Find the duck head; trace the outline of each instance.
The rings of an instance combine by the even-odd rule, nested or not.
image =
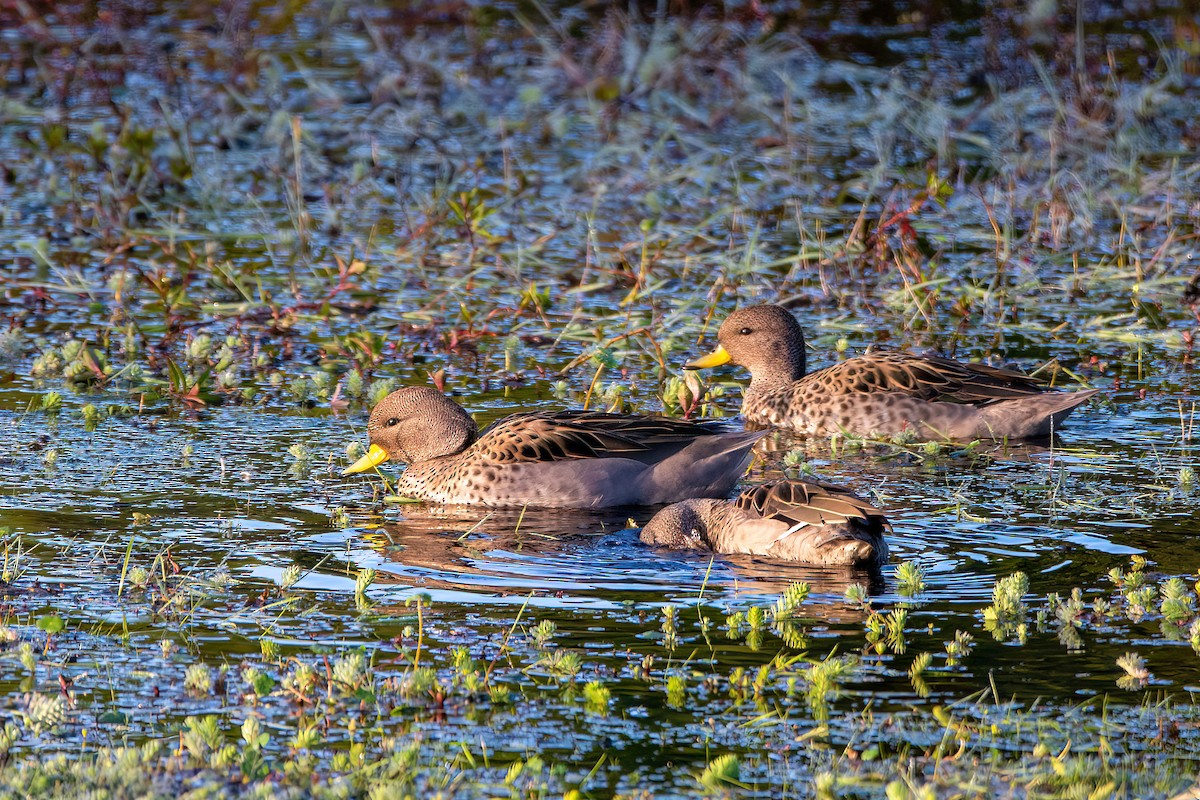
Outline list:
[[[804,336],[800,325],[788,310],[779,305],[756,305],[737,310],[727,318],[718,331],[719,346],[712,353],[685,364],[685,369],[705,369],[732,363],[746,368],[755,376],[765,376],[784,381],[794,381],[804,376],[806,368]]]
[[[367,427],[370,443],[369,451],[341,474],[346,475],[362,472],[391,460],[412,464],[460,452],[475,440],[479,430],[474,421],[460,406],[432,387],[405,387],[389,394],[371,412]]]
[[[717,501],[709,500],[689,500],[676,503],[660,510],[652,518],[641,530],[640,539],[643,543],[677,549],[705,549],[709,547],[707,538],[708,530],[707,514],[711,512]]]

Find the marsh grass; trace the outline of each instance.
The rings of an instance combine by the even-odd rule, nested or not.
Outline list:
[[[1191,788],[1197,714],[1189,693],[1200,643],[1193,555],[1186,539],[1114,533],[1159,524],[1178,538],[1198,509],[1189,387],[1195,319],[1180,302],[1195,262],[1195,52],[1186,18],[1162,8],[1117,32],[1086,13],[993,3],[959,29],[915,13],[900,28],[865,29],[852,11],[642,9],[442,4],[436,9],[312,3],[257,7],[20,5],[5,11],[0,138],[0,235],[10,256],[0,283],[0,480],[4,488],[0,687],[10,709],[0,725],[0,792],[31,796],[136,795],[581,797],[752,793],[761,796],[1168,796]],[[552,404],[721,418],[736,412],[743,375],[718,373],[706,386],[678,366],[706,346],[730,308],[753,301],[784,301],[804,319],[816,365],[888,345],[1024,367],[1055,384],[1111,388],[1088,439],[1044,450],[845,437],[767,452],[762,468],[841,478],[893,507],[902,562],[886,575],[897,593],[882,600],[873,581],[787,580],[762,601],[708,561],[698,595],[622,587],[595,610],[548,602],[559,574],[542,574],[528,595],[507,573],[493,590],[523,599],[518,612],[464,589],[467,570],[393,574],[386,545],[363,553],[351,541],[404,516],[386,483],[369,497],[333,477],[361,452],[362,412],[403,382],[459,393],[484,423],[513,408]],[[1032,677],[1051,687],[1048,699],[1002,694]],[[508,555],[525,558],[535,542],[572,536],[529,530]],[[946,566],[963,575],[964,594],[947,603]],[[458,605],[423,596],[424,585],[460,596]],[[1069,557],[1043,542],[1084,541]],[[473,525],[450,536],[467,551]]]

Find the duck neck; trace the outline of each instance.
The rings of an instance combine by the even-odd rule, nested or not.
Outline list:
[[[787,387],[804,377],[806,373],[806,358],[803,340],[789,339],[774,342],[762,362],[751,366],[751,381],[747,391],[748,395],[769,394]]]

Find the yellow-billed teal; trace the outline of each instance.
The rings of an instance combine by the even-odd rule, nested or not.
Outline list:
[[[747,488],[734,500],[694,499],[680,502],[659,511],[640,532],[642,542],[666,547],[702,549],[725,554],[752,554],[815,564],[865,566],[883,562],[889,553],[883,534],[889,527],[884,513],[844,488],[822,482],[803,480],[782,480]]]
[[[791,429],[800,434],[824,436],[838,432],[892,436],[909,432],[922,439],[1026,438],[1047,436],[1079,405],[1097,393],[1098,389],[1067,393],[1048,390],[1041,381],[1020,372],[937,357],[894,352],[871,353],[807,374],[803,330],[790,312],[778,305],[759,305],[740,309],[729,316],[718,331],[719,346],[713,353],[684,365],[692,370],[732,363],[748,368],[752,378],[743,395],[742,413],[748,423]]]
[[[408,464],[398,480],[397,493],[411,498],[446,504],[590,508],[669,503],[690,498],[727,496],[751,461],[753,444],[763,433],[725,432],[706,424],[663,417],[580,411],[518,413],[499,420],[480,433],[471,417],[456,403],[430,387],[406,387],[390,394],[372,410],[368,424],[370,450],[342,474],[359,473],[392,459]]]

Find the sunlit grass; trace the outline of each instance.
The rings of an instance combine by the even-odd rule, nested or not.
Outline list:
[[[1152,551],[1126,562],[1126,553],[1060,543],[1111,522],[1137,530],[1198,511],[1189,393],[1195,312],[1180,301],[1195,255],[1194,64],[1183,27],[1165,12],[1129,41],[1100,40],[1089,22],[1007,20],[1004,4],[988,9],[969,43],[923,39],[900,66],[846,55],[815,32],[848,24],[736,12],[686,14],[444,4],[436,11],[303,3],[227,10],[200,32],[157,10],[20,6],[20,36],[6,37],[1,236],[10,254],[0,281],[1,692],[12,712],[0,724],[0,793],[174,797],[190,790],[273,795],[585,797],[650,793],[784,796],[1170,796],[1191,788],[1197,712],[1184,687],[1200,652],[1195,573]],[[1167,408],[1122,429],[1120,449],[1098,437],[1049,450],[843,437],[766,452],[760,468],[848,479],[894,512],[902,559],[884,575],[770,580],[741,563],[697,592],[664,597],[644,571],[665,562],[630,549],[628,590],[558,589],[555,580],[617,583],[610,571],[542,575],[518,613],[490,600],[527,590],[519,575],[497,579],[475,526],[443,525],[425,541],[453,557],[361,540],[402,518],[386,487],[339,484],[336,473],[362,453],[362,412],[404,382],[480,397],[481,421],[534,404],[729,418],[737,411],[742,375],[681,373],[734,306],[786,301],[812,331],[813,363],[827,364],[877,346],[936,349],[959,358],[1018,364],[1052,382],[1112,388],[1103,417]],[[1014,695],[1027,677],[1055,696]],[[541,555],[513,545],[512,564]],[[425,587],[462,598],[432,603]],[[396,577],[390,558],[419,565]]]

